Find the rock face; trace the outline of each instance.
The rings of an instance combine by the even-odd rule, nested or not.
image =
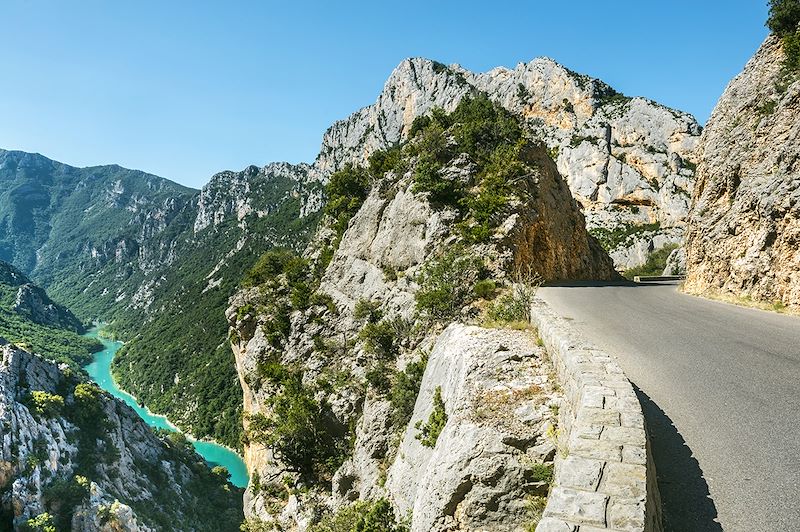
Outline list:
[[[8,263],[0,261],[0,283],[17,290],[11,311],[12,311],[35,323],[76,332],[83,332],[83,326],[80,320],[68,309],[53,302],[43,290],[34,284],[21,272]]]
[[[490,301],[473,297],[475,280],[471,269],[442,274],[453,283],[447,290],[468,292],[447,317],[426,317],[417,302],[428,272],[481,260],[490,278],[508,295],[517,270],[537,272],[546,279],[609,279],[617,276],[610,258],[586,231],[583,215],[543,144],[524,143],[515,159],[511,186],[484,239],[468,240],[460,230],[467,218],[456,205],[433,201],[430,193],[417,189],[416,175],[422,164],[418,155],[403,155],[399,166],[371,178],[369,191],[339,238],[332,219],[326,218],[303,255],[320,277],[298,277],[316,288],[304,307],[293,302],[298,292],[297,272],[280,273],[234,295],[227,313],[231,340],[244,393],[246,457],[252,480],[244,498],[247,517],[303,530],[327,513],[336,511],[356,500],[389,499],[398,518],[411,514],[412,530],[518,530],[534,518],[525,500],[546,494],[546,485],[532,478],[552,456],[552,444],[543,436],[555,396],[542,355],[529,331],[493,330],[450,323],[476,321]],[[287,395],[286,374],[292,374],[326,410],[316,430],[341,429],[353,443],[341,465],[327,477],[310,480],[284,459],[285,453],[259,431]],[[467,194],[480,191],[478,164],[456,139],[455,126],[446,132],[451,150],[438,172],[440,179],[459,183]],[[449,420],[437,440],[424,447],[416,437],[432,410],[432,398],[439,387]],[[414,381],[421,394],[410,386],[400,395],[417,403],[403,419],[396,394],[385,388]],[[289,492],[275,480],[288,477]]]
[[[700,161],[686,246],[687,264],[686,290],[694,293],[719,292],[770,303],[775,302],[793,306],[800,305],[800,222],[800,85],[797,75],[786,77],[782,71],[783,53],[780,39],[770,35],[739,76],[729,84],[713,112],[703,135],[698,155]]]
[[[163,529],[171,523],[181,530],[237,529],[237,494],[222,489],[221,484],[191,451],[171,447],[161,439],[127,406],[73,376],[66,366],[60,367],[0,340],[0,484],[0,525],[17,527],[47,511],[59,528],[86,531],[143,531]],[[206,496],[193,491],[202,486],[209,492]]]
[[[389,470],[385,486],[402,515],[412,514],[411,530],[422,532],[433,530],[482,530],[513,531],[520,530],[531,521],[530,496],[547,496],[548,483],[535,478],[533,465],[551,460],[555,452],[554,440],[545,434],[554,423],[553,408],[559,404],[548,376],[552,369],[543,358],[544,350],[536,345],[530,332],[485,329],[454,324],[441,333],[432,351],[410,423],[404,433],[395,459]],[[425,447],[417,437],[416,421],[428,419],[434,407],[434,393],[438,389],[444,402],[447,420],[434,448]]]
[[[447,66],[426,59],[416,58],[402,62],[388,79],[376,103],[333,125],[326,133],[315,165],[322,171],[334,171],[349,162],[364,162],[371,153],[403,140],[414,119],[437,107],[450,112],[463,97],[479,90],[524,119],[532,135],[543,140],[585,213],[589,230],[595,233],[625,236],[610,238],[607,246],[618,268],[623,269],[645,263],[648,253],[667,244],[681,242],[694,179],[695,151],[701,129],[693,117],[642,98],[626,98],[601,81],[572,72],[550,59],[542,58],[518,65],[515,69],[497,68],[485,73],[472,73],[457,65]],[[631,247],[646,250],[630,252]]]

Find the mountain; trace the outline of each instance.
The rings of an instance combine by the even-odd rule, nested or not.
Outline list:
[[[800,101],[800,75],[785,66],[786,50],[779,37],[770,35],[740,74],[730,82],[710,117],[699,148],[698,175],[686,244],[687,276],[685,290],[695,293],[707,293],[744,298],[780,307],[800,305],[800,280],[797,275],[800,226]]]
[[[242,399],[233,359],[227,346],[227,325],[222,312],[246,271],[263,252],[276,246],[302,251],[313,234],[325,199],[322,190],[332,172],[352,163],[364,163],[374,151],[388,149],[408,137],[414,119],[438,107],[451,112],[465,96],[483,93],[519,118],[527,134],[542,141],[582,211],[590,231],[609,252],[619,270],[642,264],[664,247],[681,241],[694,165],[692,152],[701,130],[692,117],[641,98],[626,98],[599,80],[575,73],[547,58],[480,74],[424,59],[407,59],[395,69],[375,103],[336,123],[324,134],[320,154],[312,165],[279,163],[218,174],[199,192],[155,176],[114,166],[75,168],[32,154],[0,150],[0,259],[11,262],[84,321],[99,319],[110,323],[108,331],[127,341],[114,363],[115,378],[153,409],[199,437],[209,436],[234,447],[239,446]]]
[[[275,163],[260,169],[252,166],[241,172],[220,172],[199,192],[158,177],[114,166],[74,168],[35,154],[0,150],[0,255],[13,261],[85,321],[97,319],[111,323],[107,331],[127,340],[114,364],[115,378],[156,412],[168,414],[175,423],[199,437],[211,436],[233,447],[239,446],[241,395],[227,339],[227,326],[223,311],[242,274],[262,252],[274,245],[301,246],[311,233],[321,201],[321,183],[312,166]]]
[[[4,530],[75,530],[88,531],[111,530],[237,530],[241,517],[241,494],[220,475],[213,473],[180,434],[156,435],[132,409],[86,381],[66,365],[58,365],[13,346],[0,337],[0,527]]]
[[[571,71],[548,58],[540,58],[512,69],[500,67],[485,73],[473,73],[457,65],[447,66],[427,59],[415,58],[404,61],[392,73],[375,103],[334,124],[324,135],[320,153],[315,164],[323,171],[337,170],[349,162],[363,163],[373,150],[386,148],[403,139],[415,118],[437,107],[451,112],[464,96],[480,91],[522,119],[527,130],[545,143],[575,197],[583,208],[589,229],[609,251],[618,268],[624,269],[646,263],[649,254],[668,245],[681,243],[693,185],[696,161],[694,153],[702,130],[693,117],[642,98],[628,98],[599,80]]]
[[[57,359],[64,362],[85,362],[91,359],[92,353],[101,350],[102,346],[97,340],[81,337],[84,327],[80,320],[68,309],[52,301],[44,290],[34,284],[21,272],[6,262],[0,261],[0,336],[36,351],[51,359]]]
[[[535,519],[526,501],[545,496],[553,446],[547,435],[559,395],[543,354],[524,324],[536,285],[540,280],[613,279],[617,276],[610,257],[586,231],[584,218],[544,144],[530,138],[519,118],[482,94],[462,98],[450,113],[436,110],[413,121],[402,144],[371,154],[364,166],[344,165],[330,176],[325,214],[316,235],[302,254],[270,251],[255,264],[227,312],[231,341],[244,393],[246,460],[252,476],[244,507],[252,529],[358,530],[346,524],[381,517],[381,530],[488,530],[520,530]],[[485,325],[467,327],[456,322]]]

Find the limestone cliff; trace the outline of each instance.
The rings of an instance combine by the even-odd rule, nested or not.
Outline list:
[[[550,369],[531,332],[449,325],[454,322],[525,320],[525,303],[513,298],[517,286],[533,280],[524,276],[536,271],[547,280],[615,277],[611,259],[585,230],[584,217],[544,146],[531,140],[514,116],[485,98],[463,99],[450,115],[419,122],[409,141],[360,169],[345,167],[331,177],[332,185],[346,179],[348,196],[329,197],[325,220],[302,258],[279,253],[267,254],[250,274],[251,286],[233,297],[227,315],[231,328],[231,340],[244,393],[246,458],[253,477],[244,498],[246,516],[306,531],[357,501],[388,500],[398,520],[406,518],[411,530],[518,530],[534,519],[529,502],[547,492],[543,477],[554,450],[548,434],[558,402]],[[469,198],[502,199],[485,219]],[[303,455],[297,441],[326,454],[317,461]],[[420,436],[428,425],[435,437]]]
[[[796,74],[787,74],[783,69],[784,56],[780,39],[771,35],[737,77],[732,80],[719,101],[704,131],[698,154],[699,164],[686,247],[687,277],[685,288],[692,293],[719,292],[764,302],[800,306],[800,222],[800,81]]]
[[[316,165],[321,171],[332,172],[349,162],[364,162],[371,153],[404,139],[414,119],[437,107],[451,112],[463,97],[479,90],[522,118],[533,135],[545,142],[574,195],[584,210],[589,230],[601,236],[617,266],[622,269],[644,263],[649,252],[668,244],[681,242],[693,184],[695,163],[694,153],[701,130],[694,118],[646,99],[625,97],[601,81],[572,71],[547,58],[540,58],[512,69],[500,67],[485,73],[473,73],[457,65],[446,66],[426,59],[416,58],[404,61],[392,73],[375,103],[334,124],[325,134]]]
[[[58,366],[0,340],[0,510],[0,529],[17,529],[32,519],[41,525],[50,524],[61,530],[97,531],[200,530],[238,530],[241,509],[238,492],[222,479],[213,474],[184,440],[160,438],[126,405],[79,378],[66,365]]]

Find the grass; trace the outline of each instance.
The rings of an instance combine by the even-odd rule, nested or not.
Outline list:
[[[795,316],[800,316],[800,308],[793,306],[789,306],[781,301],[777,300],[770,302],[754,300],[749,296],[741,296],[728,292],[723,292],[718,290],[710,289],[699,291],[688,289],[681,285],[680,290],[685,293],[693,296],[749,308]]]

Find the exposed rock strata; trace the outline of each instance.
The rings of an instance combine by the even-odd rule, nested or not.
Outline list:
[[[687,262],[686,290],[694,293],[719,292],[764,302],[800,306],[800,144],[800,82],[797,75],[786,77],[782,71],[783,53],[780,39],[771,35],[737,77],[729,84],[713,112],[703,135],[698,155],[700,161],[686,246]]]

